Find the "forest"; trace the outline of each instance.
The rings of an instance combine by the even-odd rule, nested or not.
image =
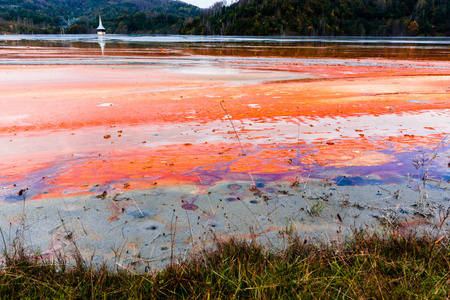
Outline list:
[[[125,34],[169,34],[206,35],[305,36],[450,36],[450,0],[240,0],[229,6],[222,2],[218,2],[209,8],[203,10],[195,6],[176,0],[0,0],[0,33],[28,34],[49,33],[83,34],[94,33],[98,23],[98,15],[102,16],[103,23],[108,33]]]
[[[47,33],[56,33],[77,34],[94,33],[98,24],[98,15],[102,16],[103,23],[109,33],[137,34],[142,33],[178,33],[185,23],[201,15],[201,8],[175,0],[44,0],[0,0],[0,33],[30,34]]]
[[[240,35],[263,36],[285,35],[324,36],[450,36],[450,0],[445,0],[241,0],[227,7],[219,2],[208,10],[203,11],[202,15],[189,22],[180,30],[180,34],[215,35]]]

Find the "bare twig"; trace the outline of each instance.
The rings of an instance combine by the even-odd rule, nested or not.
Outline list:
[[[221,100],[220,102],[220,106],[221,106],[225,113],[227,118],[232,126],[232,127],[237,138],[241,149],[242,155],[242,156],[246,157],[246,155],[239,136],[235,127],[227,111],[223,105],[224,100]],[[256,184],[250,171],[250,168],[248,163],[246,160],[247,170],[248,168],[248,173],[254,186],[256,187]]]

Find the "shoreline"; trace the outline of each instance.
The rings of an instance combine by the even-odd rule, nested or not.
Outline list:
[[[74,240],[83,258],[92,257],[95,265],[105,262],[112,268],[119,257],[122,265],[132,265],[135,271],[141,271],[145,261],[158,269],[166,266],[172,256],[189,258],[199,247],[207,247],[217,239],[238,238],[259,243],[268,247],[283,246],[283,233],[287,230],[313,243],[333,243],[342,241],[352,233],[354,229],[379,230],[395,228],[401,235],[413,230],[416,234],[432,233],[439,221],[439,214],[449,206],[450,198],[444,196],[449,194],[450,184],[442,182],[439,187],[427,185],[423,188],[422,182],[411,180],[410,184],[395,184],[364,186],[341,186],[325,180],[303,179],[298,182],[272,182],[254,189],[251,182],[223,182],[210,187],[200,188],[196,185],[185,185],[176,187],[158,186],[142,190],[112,190],[96,195],[59,198],[1,204],[0,220],[4,220],[1,228],[9,228],[6,241],[12,241],[20,230],[25,217],[24,242],[45,259],[53,259],[60,255],[68,258],[74,249]],[[444,224],[441,233],[445,235],[450,224]],[[120,249],[121,255],[114,255]]]

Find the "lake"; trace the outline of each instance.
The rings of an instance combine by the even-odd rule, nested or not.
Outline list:
[[[251,231],[262,241],[273,241],[288,224],[293,224],[299,233],[316,238],[336,239],[336,230],[351,231],[350,226],[374,223],[388,212],[397,214],[406,229],[417,214],[433,214],[449,201],[450,161],[449,143],[450,123],[450,38],[365,38],[146,36],[106,35],[39,35],[23,36],[5,35],[0,38],[0,184],[2,226],[20,226],[23,200],[27,203],[29,223],[36,224],[27,229],[47,258],[71,247],[59,217],[64,216],[87,256],[94,249],[106,257],[112,241],[162,264],[167,261],[168,249],[175,247],[178,254],[189,253],[196,239],[208,244],[210,233],[248,237]],[[179,232],[175,246],[169,237],[176,216]],[[344,219],[344,225],[336,223],[336,212]],[[320,218],[310,211],[321,206]]]

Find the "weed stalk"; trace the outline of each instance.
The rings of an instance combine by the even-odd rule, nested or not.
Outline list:
[[[240,138],[234,125],[227,111],[223,105],[224,100],[221,100],[220,103],[221,108],[223,109],[225,113],[227,118],[230,123],[237,138],[241,150],[242,156],[246,157],[246,154],[242,145]],[[247,170],[248,168],[248,173],[250,177],[254,187],[256,187],[256,184],[251,173],[249,165],[247,161],[246,160]]]

